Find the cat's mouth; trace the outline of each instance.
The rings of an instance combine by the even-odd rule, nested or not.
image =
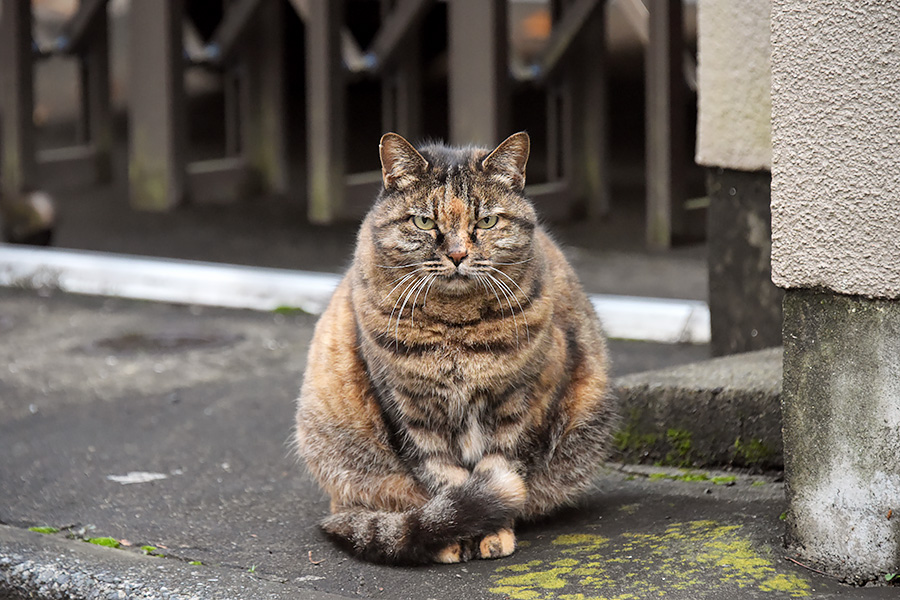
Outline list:
[[[469,291],[476,280],[469,273],[461,271],[458,267],[440,276],[441,290],[443,292],[458,295]]]

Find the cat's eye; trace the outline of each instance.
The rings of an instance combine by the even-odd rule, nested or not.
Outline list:
[[[422,230],[429,230],[434,229],[436,225],[434,220],[428,217],[421,216],[416,214],[412,219],[413,222],[416,227]]]
[[[481,218],[476,224],[476,227],[482,229],[489,229],[495,226],[498,222],[498,218],[496,215],[492,215]]]

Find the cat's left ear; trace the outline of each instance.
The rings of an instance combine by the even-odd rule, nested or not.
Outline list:
[[[427,169],[428,163],[422,156],[406,139],[395,133],[387,133],[382,136],[379,147],[382,166],[383,181],[385,189],[403,189],[411,183]]]
[[[527,133],[519,132],[510,136],[483,160],[482,165],[485,171],[490,172],[498,181],[518,191],[524,190],[526,165],[530,151],[530,139]]]

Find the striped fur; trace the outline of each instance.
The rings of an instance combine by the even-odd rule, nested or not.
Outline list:
[[[608,391],[606,350],[599,323],[563,254],[538,223],[534,210],[523,193],[529,137],[519,132],[492,151],[431,145],[417,151],[397,134],[385,134],[381,147],[384,189],[360,229],[354,261],[316,327],[297,411],[297,448],[311,472],[331,498],[332,515],[323,522],[324,530],[364,559],[393,563],[452,562],[509,555],[516,548],[512,527],[517,519],[536,517],[574,500],[589,484],[608,448],[614,411]]]

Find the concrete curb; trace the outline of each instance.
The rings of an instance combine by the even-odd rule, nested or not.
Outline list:
[[[730,465],[766,469],[783,469],[780,398],[782,378],[782,348],[772,348],[665,369],[628,375],[615,381],[625,421],[615,441],[623,462],[659,462],[672,466]]]
[[[52,600],[122,600],[127,599],[196,600],[217,600],[245,598],[273,600],[294,600],[299,590],[288,582],[272,582],[249,573],[233,569],[191,565],[175,560],[142,555],[135,551],[117,550],[0,525],[0,598],[7,600],[29,599]],[[338,600],[340,596],[303,588],[302,597],[311,600]]]
[[[178,303],[269,311],[282,307],[296,307],[312,314],[320,314],[341,278],[337,274],[242,266],[181,260],[150,258],[94,252],[24,247],[0,244],[0,286],[36,289],[59,289],[66,292]],[[710,339],[709,310],[705,302],[592,294],[591,299],[609,336],[613,338],[671,343],[708,343]]]

